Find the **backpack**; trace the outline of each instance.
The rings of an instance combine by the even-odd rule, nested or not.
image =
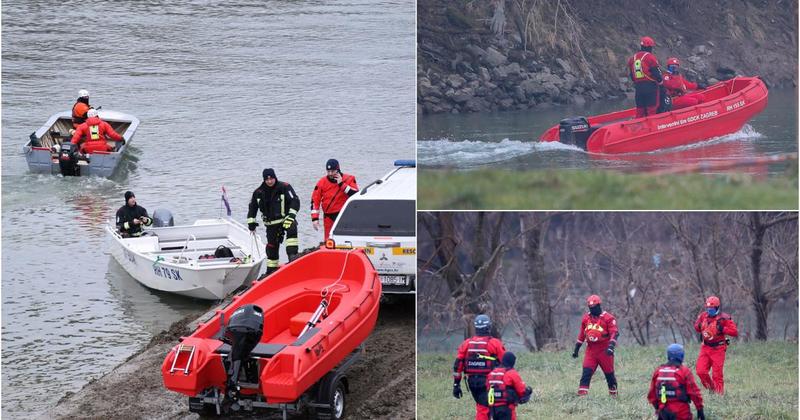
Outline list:
[[[468,340],[467,354],[465,368],[465,373],[469,375],[485,375],[493,370],[496,358],[489,355],[488,344],[490,337],[473,337]]]
[[[679,383],[677,375],[679,368],[673,365],[662,365],[658,370],[656,381],[656,391],[658,400],[661,406],[666,404],[671,401],[688,402],[689,400],[686,390],[683,384]]]

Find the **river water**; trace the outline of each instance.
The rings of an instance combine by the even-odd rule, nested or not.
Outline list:
[[[102,225],[123,203],[123,192],[133,190],[140,204],[149,209],[170,208],[179,224],[220,214],[220,186],[226,186],[235,219],[245,221],[249,196],[261,181],[262,168],[275,167],[279,179],[291,182],[302,201],[299,223],[301,248],[319,243],[322,234],[311,229],[309,209],[310,193],[328,158],[334,157],[363,185],[389,172],[394,159],[414,157],[415,77],[414,4],[407,1],[259,1],[218,3],[180,0],[171,2],[7,2],[2,9],[2,392],[4,417],[28,417],[53,405],[61,397],[113,368],[146,343],[153,334],[180,318],[209,304],[154,292],[141,287],[111,258]],[[110,179],[30,175],[21,149],[28,136],[55,112],[70,109],[80,88],[92,92],[91,104],[136,115],[142,121],[120,170]]]
[[[754,118],[737,133],[688,146],[642,154],[614,155],[590,154],[576,147],[557,143],[540,143],[536,141],[543,132],[568,116],[595,115],[631,107],[632,101],[593,102],[583,106],[554,106],[544,109],[489,113],[459,114],[443,114],[420,117],[418,121],[418,158],[421,166],[432,168],[456,168],[499,167],[517,169],[614,169],[638,172],[671,167],[677,164],[695,163],[703,161],[736,160],[797,152],[797,92],[792,90],[771,90],[768,107]],[[763,175],[785,174],[787,164],[754,165],[737,171]]]

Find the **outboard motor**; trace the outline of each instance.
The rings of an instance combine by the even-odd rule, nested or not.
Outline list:
[[[174,219],[172,213],[168,209],[158,208],[153,213],[153,227],[165,227],[174,226]]]
[[[592,129],[588,121],[585,117],[572,117],[561,120],[559,126],[559,140],[561,143],[574,145],[586,150],[586,144],[589,137],[596,129]]]
[[[232,401],[231,409],[238,410],[239,385],[238,385],[240,373],[243,363],[247,361],[249,355],[259,342],[263,332],[263,310],[258,306],[251,304],[247,304],[233,312],[223,335],[223,340],[231,345],[231,349],[226,359],[225,365],[227,369],[226,397]]]
[[[78,146],[68,142],[62,142],[58,160],[61,174],[64,176],[80,176],[80,167],[78,166],[77,151]]]

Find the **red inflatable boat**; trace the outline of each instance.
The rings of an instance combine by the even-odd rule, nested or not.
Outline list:
[[[209,414],[223,414],[233,411],[257,408],[273,408],[287,410],[315,409],[332,418],[340,418],[344,409],[344,395],[347,390],[347,381],[343,374],[359,352],[360,346],[372,331],[378,315],[381,285],[378,275],[363,250],[339,250],[319,249],[287,265],[256,283],[199,327],[190,337],[183,337],[180,344],[171,349],[161,367],[164,384],[168,389],[188,395],[190,411]]]
[[[541,135],[540,141],[557,141],[578,146],[590,152],[612,154],[646,152],[685,145],[736,132],[742,128],[746,122],[759,113],[767,106],[768,90],[763,81],[756,77],[739,77],[718,83],[703,91],[705,98],[704,102],[695,106],[662,113],[652,116],[635,119],[635,108],[587,118],[581,117],[565,119]]]

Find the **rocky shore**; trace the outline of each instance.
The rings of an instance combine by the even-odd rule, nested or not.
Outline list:
[[[655,52],[663,67],[667,57],[675,56],[682,60],[684,72],[689,79],[711,84],[740,75],[760,75],[771,88],[796,88],[797,58],[797,1],[768,2],[748,0],[709,2],[674,1],[669,4],[628,0],[608,2],[577,0],[514,2],[502,0],[477,0],[470,2],[454,2],[443,0],[426,0],[418,4],[418,112],[425,114],[500,111],[619,98],[632,97],[633,87],[627,76],[626,61],[637,49],[639,36],[648,35],[656,40]]]

